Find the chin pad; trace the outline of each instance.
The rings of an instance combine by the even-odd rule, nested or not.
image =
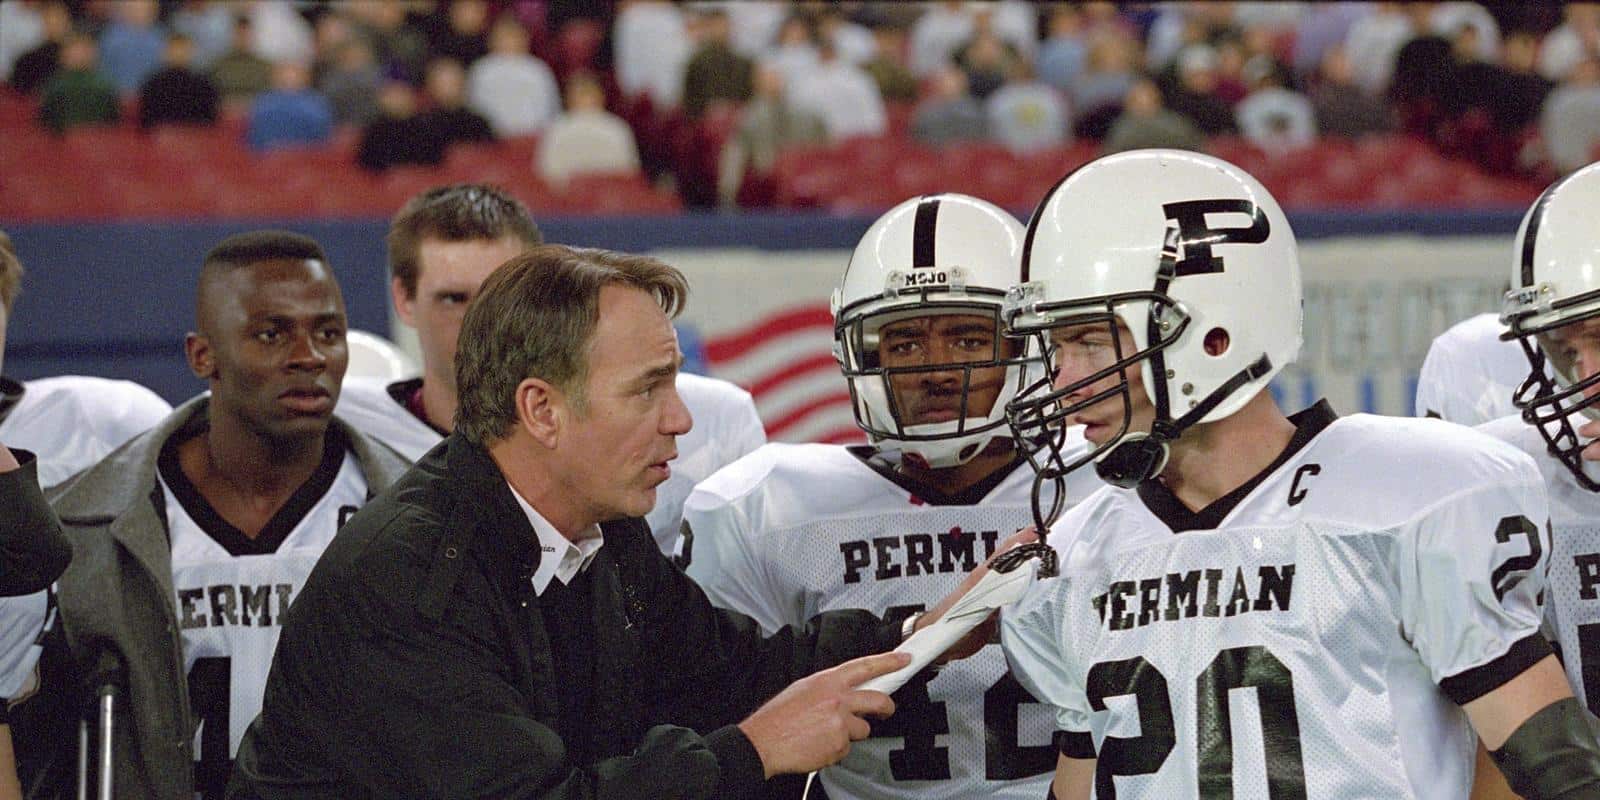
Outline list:
[[[1169,454],[1169,447],[1165,440],[1142,433],[1134,433],[1126,437],[1095,462],[1096,471],[1101,479],[1110,484],[1122,488],[1131,488],[1159,474],[1166,464]]]

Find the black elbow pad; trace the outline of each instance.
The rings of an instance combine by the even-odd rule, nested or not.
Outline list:
[[[1569,697],[1549,705],[1532,716],[1513,732],[1501,748],[1490,752],[1514,792],[1530,800],[1600,800],[1600,745],[1597,741],[1596,720],[1573,698]]]

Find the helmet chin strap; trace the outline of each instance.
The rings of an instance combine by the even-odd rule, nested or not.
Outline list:
[[[930,456],[925,450],[929,442],[900,442],[901,459],[914,462],[920,467],[926,469],[943,469],[961,466],[971,461],[988,449],[995,439],[1003,437],[999,434],[979,440],[963,442],[960,447],[949,449],[946,453]],[[896,440],[885,439],[886,443]]]
[[[1220,403],[1244,385],[1265,375],[1271,370],[1271,359],[1265,354],[1222,384],[1181,417],[1175,420],[1159,418],[1154,422],[1150,433],[1137,432],[1126,435],[1103,456],[1095,461],[1095,469],[1101,479],[1120,488],[1132,488],[1160,474],[1170,458],[1170,443],[1178,439],[1184,431],[1195,424]]]
[[[886,436],[874,440],[875,444],[890,446],[900,451],[903,459],[915,461],[921,468],[942,469],[961,466],[971,461],[987,449],[996,438],[1005,438],[1009,431],[992,429],[987,431],[980,430],[952,438],[907,440]],[[907,434],[926,436],[937,434],[952,434],[965,428],[970,431],[991,424],[987,419],[969,417],[961,420],[910,427],[904,430]],[[951,430],[939,430],[946,427]]]
[[[1167,463],[1170,453],[1168,440],[1151,433],[1137,432],[1124,437],[1101,458],[1095,461],[1095,469],[1100,478],[1111,485],[1126,489],[1134,487],[1160,473]]]

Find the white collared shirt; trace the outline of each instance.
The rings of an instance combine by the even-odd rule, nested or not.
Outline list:
[[[553,577],[565,584],[591,564],[603,544],[603,540],[598,525],[592,525],[581,533],[579,540],[575,543],[558,532],[514,487],[510,487],[514,497],[528,518],[536,534],[541,552],[540,560],[531,579],[536,595],[542,595]]]

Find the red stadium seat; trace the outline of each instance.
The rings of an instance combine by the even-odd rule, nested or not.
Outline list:
[[[836,213],[854,215],[880,214],[910,196],[895,186],[872,182],[852,184],[833,198],[828,204],[828,208]]]
[[[11,175],[22,171],[46,169],[63,169],[69,167],[60,139],[43,130],[33,127],[3,132],[4,144],[0,148],[0,175]]]
[[[853,137],[839,141],[836,146],[839,157],[859,167],[870,167],[874,165],[880,165],[906,156],[919,148],[910,138],[884,136]]]
[[[532,170],[539,142],[539,138],[536,134],[516,137],[509,137],[499,141],[499,145],[507,165],[512,166],[520,165]]]
[[[1254,173],[1252,166],[1264,160],[1266,156],[1258,147],[1239,136],[1218,136],[1210,139],[1205,146],[1205,151],[1209,154],[1238,166],[1248,172]]]
[[[104,192],[99,190],[92,177],[85,172],[73,171],[53,173],[36,169],[5,173],[4,177],[5,191],[0,192],[0,219],[23,221],[45,221],[107,218],[112,215],[112,205]]]
[[[1362,137],[1355,144],[1354,153],[1357,160],[1374,173],[1394,170],[1413,160],[1437,158],[1437,154],[1426,142],[1414,137],[1396,134],[1392,135]]]
[[[351,169],[347,171],[318,182],[311,188],[309,200],[313,211],[318,217],[345,218],[387,218],[401,207],[393,202],[393,198],[380,191],[380,179],[360,169]]]
[[[845,190],[848,185],[855,182],[848,170],[838,166],[831,166],[798,175],[778,183],[777,196],[781,205],[791,208],[819,208]]]
[[[923,194],[930,194],[951,189],[950,174],[942,165],[937,154],[918,148],[908,148],[890,164],[890,175],[895,194],[901,199]],[[883,181],[871,180],[864,182],[881,185]]]
[[[155,175],[109,175],[102,188],[116,202],[115,215],[120,218],[141,219],[160,219],[164,218],[195,219],[212,216],[212,199],[197,193],[188,183],[172,180],[169,176]]]
[[[144,134],[135,128],[119,126],[73,128],[66,132],[61,139],[63,152],[72,163],[95,170],[122,168],[143,160],[150,146],[150,142]]]
[[[888,123],[887,130],[889,136],[899,138],[909,137],[911,125],[915,110],[915,103],[905,102],[885,101],[885,109]]]
[[[524,203],[531,210],[536,213],[547,212],[559,205],[559,200],[550,187],[530,171],[526,174],[514,177],[502,185],[502,188]]]
[[[37,102],[33,97],[16,93],[7,87],[0,86],[0,131],[8,132],[34,127],[37,116]]]
[[[1088,163],[1100,155],[1100,147],[1098,143],[1087,140],[1081,140],[1075,142],[1064,150],[1056,151],[1054,176],[1049,177],[1049,182],[1053,185],[1059,178]],[[1040,156],[1041,163],[1044,163],[1044,157]]]
[[[633,174],[614,175],[587,175],[574,177],[559,194],[563,209],[569,213],[598,213],[661,214],[681,210],[682,204],[672,195],[656,191],[641,176]]]

